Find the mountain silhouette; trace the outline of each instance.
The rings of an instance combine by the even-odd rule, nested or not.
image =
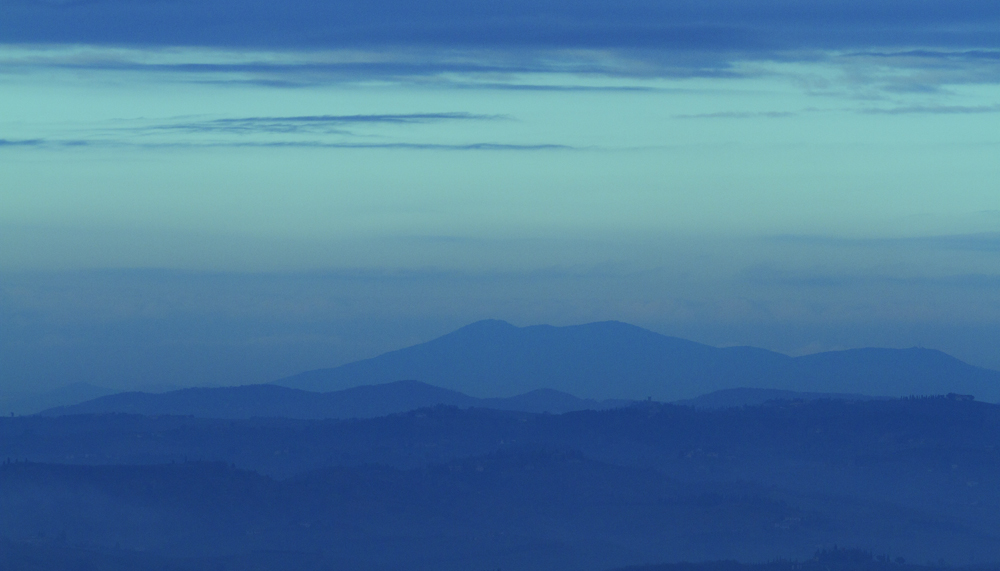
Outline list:
[[[975,367],[939,351],[921,348],[899,349],[866,348],[793,357],[754,347],[719,348],[665,335],[621,322],[602,322],[564,327],[546,325],[519,327],[497,320],[479,321],[431,341],[334,368],[309,371],[278,380],[276,385],[324,392],[409,378],[479,397],[511,396],[544,387],[591,399],[618,399],[671,401],[691,398],[718,390],[745,387],[808,392],[903,396],[953,392],[974,395],[981,400],[1000,402],[1000,372]]]
[[[74,405],[51,408],[40,413],[48,416],[74,414],[119,413],[154,415],[187,415],[204,418],[222,418],[227,419],[265,417],[276,417],[296,419],[349,418],[372,418],[437,405],[444,405],[542,413],[559,413],[579,410],[609,408],[627,403],[614,401],[602,402],[578,398],[558,391],[543,389],[508,398],[481,399],[416,381],[398,381],[390,383],[355,387],[341,391],[319,393],[273,385],[254,385],[212,388],[191,388],[161,393],[128,392],[109,395]]]

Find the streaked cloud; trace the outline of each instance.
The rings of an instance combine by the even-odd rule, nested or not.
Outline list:
[[[513,0],[500,4],[461,0],[378,0],[367,2],[293,0],[281,3],[227,0],[148,2],[138,0],[76,1],[13,0],[6,5],[0,45],[17,57],[0,56],[0,69],[51,67],[74,70],[167,74],[189,81],[233,82],[286,88],[372,80],[456,83],[487,89],[559,89],[515,75],[556,73],[616,79],[619,85],[571,85],[572,89],[648,89],[627,80],[640,78],[745,78],[796,73],[772,68],[793,63],[820,63],[842,70],[836,81],[864,85],[881,93],[932,93],[955,83],[1000,83],[1000,5],[987,0],[901,2],[886,0],[817,0],[805,3],[788,0],[704,0],[699,2],[647,0],[565,2],[561,0]],[[55,46],[70,47],[69,53],[44,55],[37,49]],[[827,89],[805,76],[796,78],[813,90]]]
[[[419,47],[404,50],[394,46],[333,47],[329,49],[301,50],[286,48],[244,50],[225,46],[164,47],[135,45],[128,47],[93,45],[4,45],[0,40],[0,70],[23,72],[39,69],[116,73],[155,74],[189,82],[239,83],[288,88],[363,81],[375,78],[385,81],[431,82],[441,86],[534,90],[645,89],[650,87],[627,80],[649,78],[733,78],[752,74],[735,66],[730,57],[711,53],[664,53],[656,50],[566,49],[557,46],[510,50],[469,46],[461,48]],[[618,82],[591,84],[581,81],[566,85],[565,81],[557,83],[525,82],[521,75],[567,74],[579,77],[617,78]]]
[[[30,139],[16,140],[0,139],[0,147],[38,146],[44,145],[45,141],[41,139]]]
[[[667,2],[651,0],[564,2],[557,0],[513,0],[500,4],[463,0],[434,0],[416,3],[406,0],[377,0],[361,3],[340,0],[320,3],[303,0],[280,2],[221,0],[177,0],[167,3],[126,0],[59,2],[13,0],[5,6],[5,24],[0,41],[22,43],[69,43],[164,46],[220,46],[306,49],[367,46],[434,46],[447,48],[490,47],[494,48],[557,47],[573,49],[648,48],[684,51],[771,52],[776,50],[873,48],[878,46],[996,48],[1000,9],[990,0],[900,2],[888,0],[816,0],[806,3],[784,0],[704,0],[697,2]]]
[[[418,124],[449,121],[485,121],[511,119],[502,115],[487,115],[456,112],[439,113],[388,114],[366,115],[323,115],[276,117],[233,117],[169,123],[156,126],[152,129],[197,132],[258,133],[345,133],[341,126],[359,124]]]
[[[28,141],[0,141],[0,147],[12,147],[21,146],[58,148],[59,147],[125,147],[150,149],[183,148],[187,149],[208,148],[304,148],[327,149],[385,149],[447,151],[535,151],[558,150],[579,150],[579,148],[568,145],[544,143],[536,144],[527,144],[484,142],[475,142],[460,144],[405,142],[364,143],[360,142],[335,142],[280,140],[272,141],[241,141],[237,140],[206,142],[195,142],[191,141],[146,143],[129,140],[114,140],[104,139],[88,141],[84,140],[54,140],[36,139]]]
[[[80,147],[89,145],[91,142],[84,140],[61,140],[39,139],[18,139],[12,140],[4,139],[0,139],[0,148],[6,147]]]
[[[421,113],[220,117],[185,116],[160,119],[143,118],[74,123],[56,130],[73,137],[53,136],[24,139],[0,139],[0,147],[64,148],[74,147],[158,149],[181,148],[268,148],[389,149],[450,151],[517,151],[568,150],[580,148],[572,145],[545,141],[527,142],[489,140],[489,135],[483,135],[484,140],[442,141],[433,135],[409,130],[383,130],[392,127],[418,126],[445,123],[461,123],[513,121],[509,115],[460,112]],[[363,133],[346,127],[367,128]]]

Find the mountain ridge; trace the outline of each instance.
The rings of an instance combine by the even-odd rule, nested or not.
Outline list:
[[[274,384],[301,389],[327,391],[409,378],[479,397],[511,396],[545,386],[584,398],[673,401],[692,398],[717,390],[748,387],[806,392],[903,396],[952,392],[974,395],[981,400],[1000,402],[1000,372],[973,366],[940,351],[916,347],[907,349],[863,348],[793,357],[764,349],[745,346],[720,348],[658,333],[621,322],[609,321],[562,327],[543,325],[520,327],[498,320],[478,321],[430,341],[333,368],[308,371],[277,380]]]

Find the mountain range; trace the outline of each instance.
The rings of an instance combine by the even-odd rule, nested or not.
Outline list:
[[[715,347],[665,335],[620,322],[603,322],[564,327],[546,325],[519,327],[497,320],[479,321],[431,341],[337,367],[305,372],[278,380],[275,384],[291,388],[326,392],[403,380],[415,380],[478,397],[514,396],[544,387],[595,400],[614,399],[672,401],[688,399],[719,390],[745,387],[803,392],[900,396],[954,393],[971,394],[982,400],[1000,402],[1000,372],[969,365],[940,351],[922,348],[897,349],[868,348],[820,353],[797,357],[752,347]]]
[[[1000,405],[996,405],[999,372],[980,369],[931,349],[866,349],[793,357],[750,347],[716,348],[613,322],[567,327],[518,327],[494,320],[472,324],[439,339],[334,369],[312,371],[272,384],[102,395],[97,387],[77,386],[52,397],[92,399],[28,416],[0,416],[0,569],[233,571],[426,570],[602,571],[623,565],[718,560],[783,561],[781,571],[922,570],[908,561],[979,565],[1000,562]],[[895,395],[936,394],[945,396],[891,398]]]
[[[429,342],[330,369],[308,371],[270,384],[186,389],[163,392],[119,392],[77,383],[23,402],[11,411],[51,415],[97,413],[170,414],[215,418],[283,417],[290,418],[369,418],[437,405],[555,413],[612,408],[645,399],[708,408],[754,405],[771,400],[813,400],[821,398],[850,400],[947,393],[969,394],[986,401],[1000,401],[1000,372],[975,367],[936,350],[867,348],[794,357],[751,347],[718,348],[659,334],[624,323],[608,322],[566,327],[539,326],[517,327],[501,321],[480,321]]]

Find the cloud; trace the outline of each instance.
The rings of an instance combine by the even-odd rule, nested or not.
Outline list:
[[[200,142],[188,141],[166,142],[142,142],[110,139],[80,140],[35,139],[28,141],[11,141],[0,140],[0,147],[26,146],[43,148],[74,147],[86,146],[91,147],[125,147],[150,149],[163,148],[191,149],[206,148],[305,148],[328,149],[362,149],[450,151],[543,151],[566,150],[585,150],[579,147],[567,145],[548,143],[527,144],[487,142],[457,143],[453,144],[443,143],[388,142],[380,143],[308,141],[297,140],[271,141],[251,141],[239,140]]]
[[[0,139],[0,147],[12,147],[25,146],[29,147],[40,146],[44,144],[44,141],[41,139],[32,139],[16,140]]]
[[[730,78],[747,76],[747,72],[737,69],[728,59],[715,54],[693,53],[666,55],[655,50],[630,50],[624,53],[601,50],[571,50],[558,48],[499,50],[474,47],[466,49],[399,49],[395,47],[356,49],[254,51],[228,48],[183,48],[90,46],[82,50],[75,46],[20,46],[0,51],[0,69],[26,71],[43,67],[75,71],[167,74],[193,82],[238,83],[289,88],[371,79],[431,82],[447,87],[537,90],[650,90],[648,85],[588,85],[584,84],[566,85],[528,83],[514,79],[521,74],[551,73],[611,77],[623,79],[712,77]]]
[[[618,78],[742,78],[764,73],[755,63],[821,62],[844,66],[843,81],[862,84],[884,94],[938,92],[947,84],[1000,82],[1000,4],[992,0],[752,0],[506,0],[500,3],[471,0],[270,1],[266,0],[9,0],[4,7],[4,26],[0,28],[0,47],[83,46],[144,52],[141,57],[92,57],[82,51],[63,61],[30,57],[19,62],[0,56],[0,70],[26,66],[168,74],[191,81],[246,83],[286,88],[369,80],[455,83],[456,76],[477,78],[464,86],[483,89],[560,89],[517,78],[517,74],[552,73]],[[187,49],[269,54],[257,57],[164,61],[164,55]],[[566,89],[629,89],[643,86],[577,86]],[[276,54],[304,56],[298,62]]]
[[[512,121],[510,115],[457,112],[423,113],[225,117],[217,118],[178,117],[158,120],[136,119],[73,125],[73,139],[55,137],[23,139],[0,139],[0,147],[28,147],[50,149],[73,147],[161,149],[238,148],[280,148],[417,150],[436,151],[522,151],[585,150],[581,147],[549,142],[515,142],[481,140],[444,142],[421,140],[418,133],[407,132],[410,136],[399,138],[398,133],[378,131],[383,126],[417,125],[450,122]],[[377,129],[358,135],[342,127],[369,125]]]
[[[24,139],[16,140],[0,139],[0,147],[56,147],[76,147],[87,146],[91,142],[84,140],[55,140],[37,139]]]
[[[175,0],[168,2],[121,0],[58,2],[11,0],[5,4],[5,24],[0,41],[11,43],[66,43],[175,46],[180,45],[282,48],[318,48],[371,46],[633,48],[756,52],[789,49],[840,49],[897,46],[997,47],[1000,7],[992,0],[913,0],[813,0],[809,2],[790,0],[710,0],[688,1],[637,0],[509,0],[500,4],[471,0],[371,0],[366,2],[293,0],[277,3],[264,0]]]
[[[460,151],[531,151],[554,150],[573,150],[578,148],[573,146],[557,144],[515,144],[482,142],[478,143],[456,144],[414,143],[401,142],[379,143],[345,143],[310,141],[277,141],[273,142],[253,142],[243,143],[235,142],[211,143],[203,145],[187,143],[178,146],[194,147],[203,146],[248,147],[271,147],[275,148],[286,147],[325,148],[334,149],[400,149],[423,150]]]
[[[948,51],[924,49],[922,50],[913,50],[886,52],[871,51],[848,54],[853,57],[866,57],[898,60],[903,58],[917,60],[934,61],[938,60],[961,61],[1000,61],[1000,50],[970,50]]]
[[[224,118],[195,121],[182,121],[154,126],[151,130],[173,130],[191,132],[220,132],[244,134],[261,133],[306,133],[343,134],[348,132],[338,128],[345,125],[364,124],[419,124],[450,121],[489,121],[511,119],[504,115],[489,115],[458,112],[440,113],[386,114],[352,115],[323,115],[276,117],[246,117]]]
[[[856,83],[876,86],[887,93],[906,94],[936,93],[948,94],[948,86],[967,84],[1000,84],[1000,50],[994,49],[968,50],[937,46],[932,49],[867,51],[851,52],[831,55],[828,61],[841,67],[850,80]]]

